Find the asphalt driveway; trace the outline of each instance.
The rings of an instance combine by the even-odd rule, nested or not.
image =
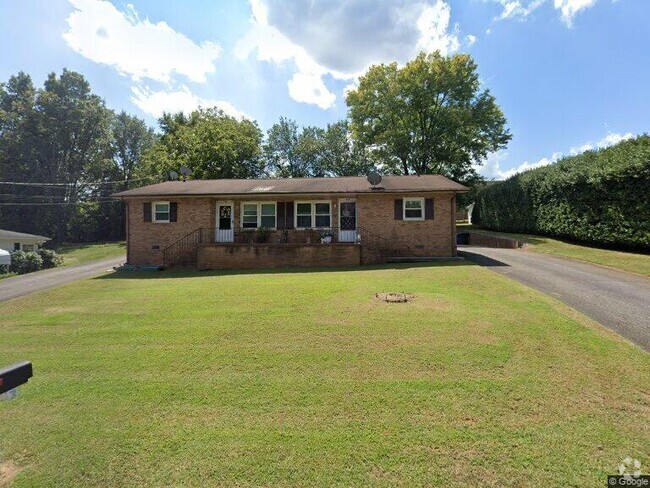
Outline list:
[[[650,279],[632,274],[609,269],[577,261],[559,258],[523,250],[501,249],[464,246],[459,249],[459,254],[470,260],[539,290],[556,298],[600,323],[636,343],[645,349],[650,351]]]
[[[58,286],[78,280],[100,275],[125,262],[125,257],[120,257],[94,261],[74,266],[63,267],[26,274],[0,280],[0,302]]]

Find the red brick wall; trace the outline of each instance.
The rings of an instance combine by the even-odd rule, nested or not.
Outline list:
[[[245,269],[291,267],[347,267],[360,265],[360,246],[353,244],[314,244],[310,245],[298,244],[223,244],[221,245],[208,245],[199,249],[197,259],[197,265],[199,269]]]
[[[358,226],[386,239],[407,245],[414,256],[451,256],[455,254],[455,247],[452,193],[413,193],[404,195],[386,194],[363,194],[357,195]],[[144,222],[143,203],[153,201],[149,199],[129,199],[128,204],[128,264],[148,264],[159,265],[163,264],[163,249],[200,227],[215,228],[216,202],[224,199],[203,197],[199,198],[184,197],[171,199],[177,202],[178,215],[177,222],[163,223]],[[421,197],[434,199],[434,219],[419,221],[394,220],[394,199],[403,197]],[[231,199],[235,204],[234,226],[240,226],[240,210],[242,201],[306,201],[311,200],[330,201],[332,205],[332,214],[331,225],[338,228],[339,195],[326,195],[315,197],[275,197],[270,195],[240,199]],[[291,233],[290,241],[301,240],[300,236],[314,233],[294,229]]]
[[[177,202],[177,222],[162,223],[144,222],[143,204],[152,200],[133,199],[128,201],[128,263],[139,265],[163,265],[163,249],[200,227],[215,227],[215,209],[214,200],[210,198],[176,198],[171,200]],[[158,249],[153,248],[158,245]]]
[[[455,255],[454,236],[452,224],[452,193],[414,193],[401,195],[389,194],[382,194],[360,195],[358,199],[358,225],[366,230],[390,240],[408,246],[414,256],[451,256]],[[395,220],[394,215],[394,199],[407,197],[421,197],[434,199],[434,220],[413,221]]]

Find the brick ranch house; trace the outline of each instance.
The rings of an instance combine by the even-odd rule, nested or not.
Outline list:
[[[456,255],[455,228],[456,195],[467,188],[440,175],[387,176],[375,187],[363,177],[170,181],[116,193],[126,203],[127,263],[131,265],[192,265],[202,269],[248,268],[294,266],[348,266],[384,262],[396,257],[450,257]]]

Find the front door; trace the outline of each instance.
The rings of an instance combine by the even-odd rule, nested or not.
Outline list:
[[[216,211],[216,223],[215,242],[234,242],[234,204],[231,202],[217,202]]]
[[[356,200],[339,201],[339,242],[355,242],[357,238],[357,207]]]

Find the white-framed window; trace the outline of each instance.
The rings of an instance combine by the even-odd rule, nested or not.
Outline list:
[[[277,206],[276,202],[243,202],[241,206],[241,228],[268,228],[275,229],[276,227]]]
[[[155,223],[170,223],[170,202],[166,201],[158,201],[152,203],[152,221]]]
[[[403,198],[403,219],[415,221],[424,220],[424,198]]]
[[[316,201],[312,202],[295,202],[295,220],[294,224],[297,229],[322,228],[327,228],[331,227],[331,202],[327,201]]]

